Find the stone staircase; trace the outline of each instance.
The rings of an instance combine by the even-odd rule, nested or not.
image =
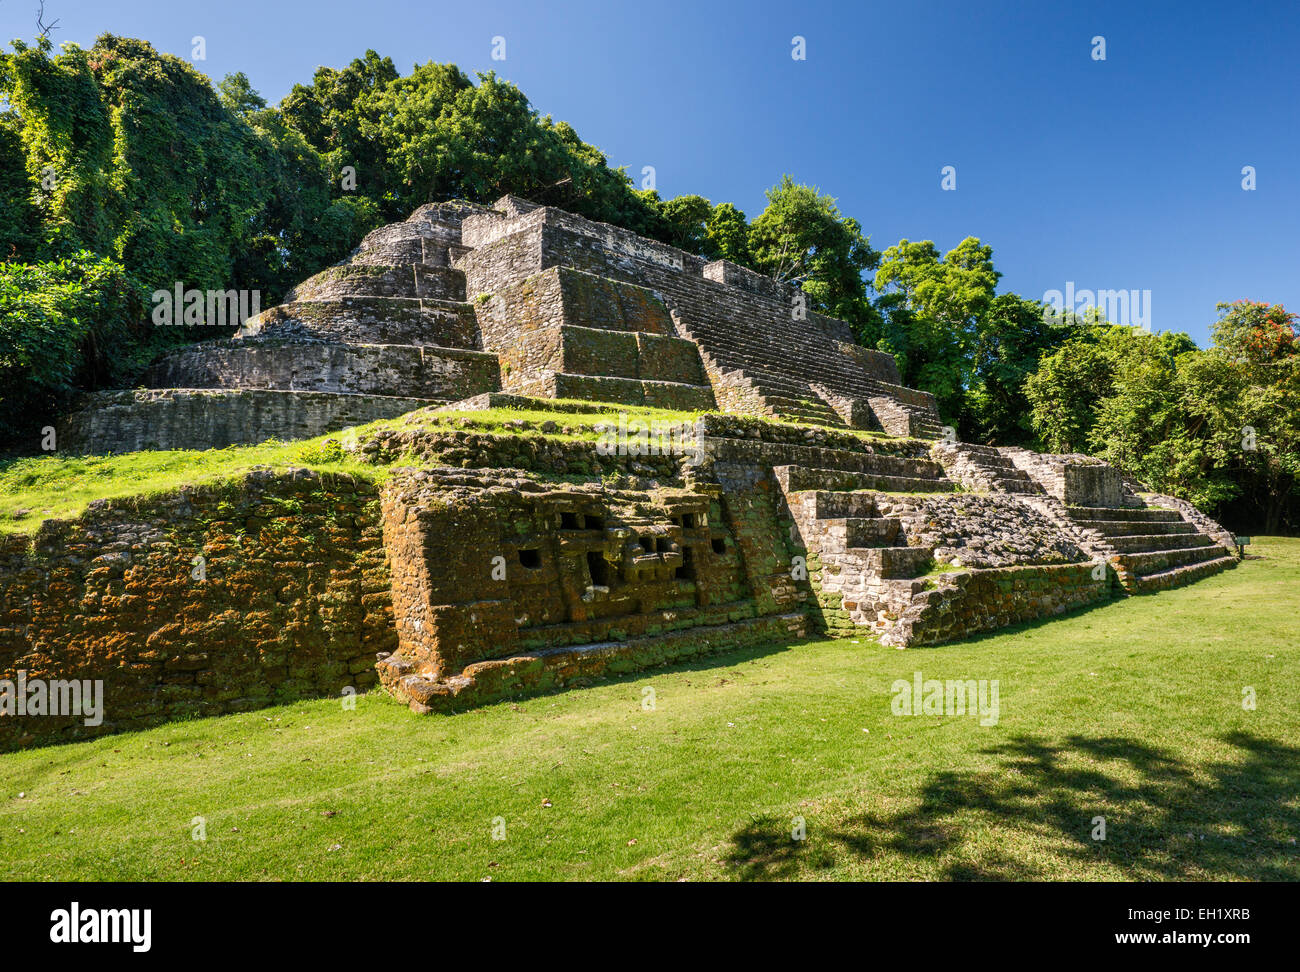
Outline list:
[[[829,632],[844,634],[864,626],[877,633],[887,630],[925,588],[923,576],[932,564],[934,552],[932,547],[907,545],[901,519],[881,514],[876,491],[952,492],[952,486],[936,463],[929,464],[928,475],[920,475],[913,459],[905,470],[898,465],[908,461],[886,456],[869,456],[876,461],[874,469],[853,471],[796,465],[777,466],[772,469],[807,555],[807,570]]]
[[[902,460],[895,457],[870,454],[864,454],[854,460],[855,469],[843,469],[788,465],[774,467],[774,475],[785,492],[801,492],[810,491],[819,496],[824,492],[830,497],[852,496],[857,491],[908,492],[952,492],[952,483],[943,478],[929,475],[917,475],[918,460]],[[832,499],[824,502],[836,502]]]
[[[1097,531],[1116,552],[1111,559],[1121,583],[1130,594],[1166,589],[1208,576],[1236,563],[1235,555],[1189,522],[1178,511],[1158,508],[1123,508],[1067,507],[1071,519],[1081,527]]]
[[[931,412],[890,396],[878,395],[867,399],[870,407],[885,431],[893,435],[930,439],[937,439],[941,437],[944,427],[938,418]]]
[[[707,349],[687,326],[678,326],[679,334],[697,344],[707,373],[720,386],[739,386],[739,396],[751,410],[773,417],[795,421],[842,428],[847,425],[836,411],[812,392],[808,386],[784,376],[778,370],[756,370],[751,366],[756,354],[749,350],[743,352],[735,340],[720,337],[710,342]]]
[[[739,383],[745,390],[744,395],[764,414],[793,421],[843,428],[849,424],[811,383],[791,373],[789,348],[807,344],[810,332],[787,327],[787,343],[764,336],[749,335],[736,325],[727,330],[700,321],[691,326],[677,321],[678,333],[696,343],[714,384]],[[878,380],[855,366],[851,360],[836,353],[822,356],[829,375],[835,377],[837,387],[852,389],[857,400],[870,407],[882,429],[892,435],[934,439],[940,437],[943,427],[932,405],[928,407],[902,400],[899,396],[916,396],[916,391]]]
[[[995,447],[962,442],[937,442],[932,446],[931,453],[943,466],[949,477],[968,489],[976,491],[1029,495],[1042,495],[1045,491],[1031,476]]]

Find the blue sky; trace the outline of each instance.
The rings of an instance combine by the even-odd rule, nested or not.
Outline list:
[[[772,3],[470,2],[223,0],[47,0],[47,20],[59,19],[54,41],[89,45],[101,31],[145,38],[161,49],[188,58],[193,35],[205,37],[207,58],[195,65],[215,79],[240,70],[273,102],[322,64],[340,66],[372,47],[407,72],[416,61],[453,61],[469,72],[493,70],[520,85],[538,110],[564,120],[638,178],[645,165],[654,165],[661,196],[695,192],[758,214],[764,191],[786,172],[835,196],[881,250],[901,238],[932,240],[945,251],[970,234],[992,245],[1003,289],[1038,298],[1073,281],[1077,289],[1150,290],[1152,328],[1185,330],[1204,345],[1217,301],[1248,297],[1300,308],[1300,107],[1294,55],[1300,44],[1300,6],[1295,0],[1234,5],[1198,2],[948,2]],[[33,37],[36,0],[0,0],[0,38]],[[957,190],[941,190],[941,169],[955,166]],[[791,59],[793,36],[806,37],[807,60]],[[1242,191],[1242,167],[1256,168],[1257,190]],[[491,59],[493,36],[506,38],[506,60]],[[1091,38],[1105,37],[1106,61],[1093,60]]]

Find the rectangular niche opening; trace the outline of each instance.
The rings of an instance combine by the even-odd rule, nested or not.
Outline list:
[[[601,551],[589,551],[586,555],[588,569],[593,586],[608,586],[608,564]]]
[[[660,553],[667,553],[672,551],[672,541],[668,538],[662,537],[656,539],[655,546],[655,552]]]
[[[578,514],[574,512],[561,512],[561,529],[578,529],[579,525]]]
[[[604,530],[604,521],[603,517],[596,515],[584,515],[583,520],[584,529],[595,530]]]
[[[679,518],[680,524],[683,528],[694,528],[696,524],[695,521],[695,514],[691,513],[685,513]]]
[[[638,539],[643,552],[651,553],[655,552],[655,541],[653,537],[647,536],[643,536]]]
[[[696,576],[695,571],[693,553],[691,548],[688,546],[682,549],[683,563],[675,569],[675,577],[678,579],[689,580],[694,580]]]
[[[715,538],[711,540],[711,546],[714,553],[718,555],[725,555],[725,540],[722,538]]]
[[[521,565],[529,569],[539,569],[541,566],[541,555],[539,549],[520,549],[518,552],[518,558]]]

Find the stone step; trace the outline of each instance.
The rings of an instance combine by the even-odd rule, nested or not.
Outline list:
[[[1034,482],[1026,472],[1010,464],[1004,465],[985,461],[977,456],[972,463],[975,468],[991,478],[1000,481],[1030,483]]]
[[[1178,550],[1167,550],[1133,553],[1123,553],[1119,555],[1119,560],[1129,573],[1142,577],[1171,569],[1213,560],[1225,555],[1224,548],[1213,545],[1206,547]]]
[[[1080,521],[1121,521],[1125,520],[1136,521],[1158,521],[1175,522],[1183,519],[1178,511],[1154,507],[1138,508],[1111,508],[1070,506],[1066,509],[1073,520]]]
[[[1100,520],[1082,519],[1071,517],[1072,522],[1082,528],[1094,530],[1107,537],[1195,534],[1197,530],[1194,524],[1185,521],[1113,520]]]
[[[397,266],[377,264],[346,264],[326,269],[293,288],[285,297],[286,302],[364,297],[427,299],[461,302],[465,301],[465,280],[462,272],[448,267],[416,265]]]
[[[791,329],[787,335],[767,329],[746,328],[743,322],[730,320],[724,330],[705,321],[698,321],[689,329],[682,329],[682,333],[698,343],[710,366],[717,370],[740,373],[759,393],[792,399],[796,402],[811,398],[807,382],[790,374],[790,358],[783,348],[798,346],[806,341],[807,333]],[[865,400],[882,393],[892,398],[893,394],[888,387],[864,374],[849,358],[837,354],[828,356],[821,363],[827,368],[825,376],[848,397]],[[917,406],[896,399],[898,405],[916,412],[919,421],[926,421],[924,431],[936,437],[943,427],[936,417]]]
[[[901,546],[898,542],[902,527],[901,522],[897,518],[872,516],[868,517],[846,517],[819,519],[818,524],[835,549],[890,547]]]
[[[777,394],[763,394],[766,402],[779,409],[827,416],[838,424],[844,425],[837,412],[828,405],[816,397],[799,399]]]
[[[1237,564],[1237,557],[1230,555],[1131,578],[1127,587],[1131,593],[1149,593],[1184,585],[1218,573]]]
[[[1133,553],[1200,548],[1215,545],[1215,541],[1209,536],[1195,532],[1147,534],[1132,534],[1110,537],[1110,544],[1116,550],[1122,553]]]
[[[646,406],[685,411],[705,411],[717,408],[711,386],[606,376],[581,375],[557,372],[549,376],[547,382],[552,395],[557,398],[602,401],[634,406]]]
[[[954,477],[976,487],[995,492],[1022,495],[1038,495],[1043,493],[1042,486],[994,447],[964,442],[960,443],[940,443],[934,446],[934,453],[949,469]]]
[[[954,444],[949,447],[971,455],[986,457],[993,461],[1005,460],[1005,458],[999,451],[997,447],[985,445],[977,443],[963,442],[959,444]]]
[[[855,459],[856,469],[838,469],[797,465],[774,466],[774,475],[787,492],[811,490],[832,490],[839,491],[872,490],[891,492],[952,492],[952,483],[944,478],[940,470],[927,468],[927,460],[908,459],[872,454],[848,454]]]
[[[917,577],[928,570],[933,559],[933,550],[928,547],[850,547],[846,552],[860,559],[867,572],[884,579],[900,579]]]
[[[744,333],[744,322],[729,321],[727,331],[705,322],[696,322],[691,329],[681,328],[679,332],[697,342],[706,365],[714,372],[725,372],[732,381],[739,380],[756,393],[765,408],[778,415],[838,428],[845,423],[839,413],[811,389],[810,382],[790,375],[790,360],[783,347],[799,346],[806,336],[802,331],[772,333],[770,328],[762,332]],[[837,391],[864,402],[881,395],[913,416],[911,434],[927,438],[937,438],[944,427],[933,412],[895,397],[898,393],[916,394],[910,390],[880,382],[857,369],[848,358],[832,354],[823,362],[828,369],[824,377],[832,380]]]
[[[1014,494],[1029,495],[1041,494],[1043,490],[1035,483],[1009,479],[995,479],[994,482],[997,489],[1002,492]]]

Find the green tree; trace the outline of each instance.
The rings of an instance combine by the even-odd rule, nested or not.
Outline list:
[[[343,194],[342,182],[345,168],[349,166],[356,181],[355,196],[372,201],[388,220],[403,219],[409,212],[401,212],[398,191],[392,184],[394,175],[384,142],[374,135],[387,104],[380,95],[400,75],[390,58],[380,57],[374,50],[367,50],[362,58],[355,59],[344,69],[321,67],[316,71],[311,85],[295,85],[278,106],[287,125],[297,130],[323,160],[336,196]]]
[[[345,255],[377,220],[376,207],[357,200],[334,201],[321,156],[237,75],[225,80],[220,96],[203,75],[178,58],[159,53],[142,41],[103,35],[89,51],[69,43],[56,55],[47,41],[30,48],[19,41],[0,57],[0,91],[13,108],[0,118],[0,194],[9,260],[27,263],[7,268],[13,280],[36,281],[50,308],[47,318],[11,298],[7,304],[11,381],[0,389],[4,404],[47,399],[63,387],[24,356],[23,348],[51,347],[43,335],[51,322],[78,321],[69,342],[58,344],[51,366],[93,386],[109,374],[98,350],[112,334],[113,363],[140,367],[163,346],[204,336],[194,330],[139,328],[133,319],[86,320],[85,315],[143,313],[140,306],[101,298],[68,302],[67,287],[99,290],[85,253],[107,261],[125,277],[124,290],[147,293],[181,283],[191,288],[261,290],[263,306],[276,303],[287,286]],[[57,271],[45,269],[75,257],[77,263]],[[72,281],[79,267],[89,276],[81,285]],[[67,360],[68,349],[84,357],[78,365]]]
[[[1000,274],[993,268],[991,247],[969,237],[942,257],[932,241],[911,242],[905,239],[885,251],[875,278],[875,288],[883,294],[879,305],[885,316],[880,348],[896,355],[904,383],[928,390],[936,396],[942,414],[955,417],[963,412],[965,393],[970,384],[979,323],[990,312]]]
[[[806,185],[796,184],[790,175],[784,175],[781,182],[767,191],[768,207],[752,222],[749,244],[753,267],[781,281],[800,284],[813,309],[858,325],[865,323],[869,316],[863,272],[876,268],[881,257],[862,233],[859,221],[841,214],[834,198]]]
[[[1179,355],[1197,348],[1185,333],[1166,332],[1159,335],[1101,322],[1094,316],[1085,321],[1064,325],[1075,333],[1056,350],[1041,359],[1037,370],[1026,380],[1024,391],[1031,407],[1030,422],[1039,441],[1051,452],[1091,452],[1103,447],[1121,465],[1135,472],[1128,464],[1134,449],[1122,439],[1112,447],[1104,447],[1106,432],[1097,432],[1098,417],[1105,401],[1117,393],[1117,376],[1140,392],[1138,377],[1148,368],[1152,380],[1162,380]]]
[[[233,114],[241,117],[266,108],[268,103],[252,87],[250,81],[242,71],[225,76],[216,86],[221,103]]]
[[[0,259],[26,259],[32,257],[39,244],[41,227],[38,213],[32,204],[32,198],[39,183],[34,183],[27,173],[21,121],[16,112],[0,112]]]
[[[1218,304],[1220,316],[1213,329],[1213,351],[1228,363],[1241,387],[1239,404],[1228,431],[1244,495],[1258,515],[1266,532],[1275,533],[1284,525],[1295,528],[1300,506],[1300,340],[1296,332],[1297,317],[1281,305],[1244,301]]]
[[[742,266],[753,267],[754,259],[749,247],[750,228],[745,213],[731,203],[722,203],[712,209],[705,226],[707,254],[715,258],[725,259]]]
[[[1296,331],[1297,315],[1287,311],[1283,306],[1245,300],[1216,304],[1220,316],[1212,328],[1212,343],[1217,351],[1236,363],[1248,366],[1257,366],[1284,360],[1300,352]]]
[[[684,195],[659,203],[658,210],[665,223],[664,242],[693,253],[708,255],[709,241],[707,225],[713,213],[713,207],[709,200],[699,195]]]
[[[366,93],[358,99],[359,131],[378,146],[386,168],[383,210],[387,218],[400,219],[422,203],[457,197],[488,203],[508,193],[540,202],[562,206],[582,215],[657,236],[666,228],[652,200],[634,191],[624,170],[610,168],[603,153],[580,140],[571,125],[539,116],[516,85],[498,79],[494,73],[480,74],[477,86],[456,67],[429,62]]]
[[[977,319],[971,358],[969,385],[958,421],[958,430],[963,439],[1001,445],[1029,445],[1035,441],[1030,405],[1025,389],[1027,378],[1036,371],[1043,356],[1061,345],[1070,334],[1070,329],[1045,312],[1042,304],[1012,293],[994,297],[987,311]]]
[[[24,434],[34,427],[53,423],[57,411],[66,405],[75,390],[99,379],[116,380],[134,364],[123,350],[131,346],[132,330],[143,317],[143,295],[117,262],[83,251],[64,259],[38,263],[0,262],[0,425],[12,435]]]

